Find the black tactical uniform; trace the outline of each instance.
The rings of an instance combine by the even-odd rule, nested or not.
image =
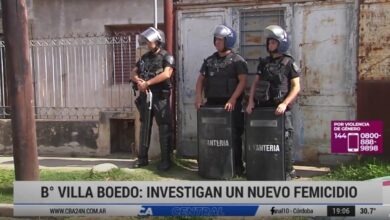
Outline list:
[[[299,77],[301,73],[299,67],[295,63],[292,57],[288,55],[284,55],[277,58],[273,58],[269,56],[264,59],[260,58],[257,74],[260,76],[261,81],[265,82],[260,89],[260,95],[257,96],[256,101],[256,106],[263,107],[277,107],[288,95],[291,89],[291,79]],[[294,103],[292,102],[287,107],[285,114],[285,135],[286,139],[285,152],[285,157],[286,173],[291,173],[293,169],[292,164],[292,152],[294,131],[292,123],[292,116],[291,109]]]
[[[149,88],[153,94],[151,116],[150,124],[148,134],[149,143],[141,143],[140,144],[138,159],[138,163],[145,165],[148,163],[148,151],[150,143],[150,139],[153,117],[154,115],[159,128],[159,132],[161,152],[161,163],[158,168],[162,170],[167,170],[170,166],[171,140],[172,129],[171,127],[170,96],[171,83],[170,78],[160,83],[150,86]],[[137,63],[138,75],[141,79],[148,80],[163,72],[165,67],[174,67],[174,58],[166,50],[160,49],[160,51],[156,54],[152,52],[148,52],[142,56],[140,60]],[[136,100],[135,103],[140,113],[141,131],[143,130],[146,114],[143,110],[146,103],[146,93],[142,92]],[[142,142],[142,138],[139,139]]]
[[[215,53],[206,59],[201,67],[200,72],[205,78],[205,84],[204,86],[205,96],[207,100],[204,106],[224,106],[228,101],[234,92],[239,82],[238,74],[248,74],[247,62],[239,55],[233,52],[224,57],[219,56],[218,52]],[[234,166],[237,173],[242,173],[244,169],[243,167],[242,154],[242,136],[244,128],[244,114],[242,111],[242,102],[243,94],[237,100],[233,112],[233,118],[235,126],[233,128],[233,144],[235,148],[234,150]]]

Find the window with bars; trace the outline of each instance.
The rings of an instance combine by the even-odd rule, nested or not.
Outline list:
[[[262,9],[260,10],[246,10],[240,12],[240,54],[245,58],[248,63],[249,74],[255,74],[257,70],[258,60],[259,57],[266,57],[268,54],[266,48],[266,40],[264,34],[264,29],[268,26],[274,24],[278,25],[285,28],[284,15],[284,9]]]
[[[135,54],[135,50],[136,50],[134,42],[135,42],[135,35],[131,33],[132,34],[121,35],[117,35],[114,37],[113,50],[113,80],[115,84],[120,84],[127,83],[131,73],[131,69],[134,64]]]
[[[114,36],[113,49],[112,47],[113,52],[112,56],[113,60],[113,71],[112,69],[113,84],[119,84],[128,83],[130,76],[131,72],[140,56],[147,51],[146,48],[139,48],[137,43],[139,34],[152,25],[150,24],[137,24],[135,25],[125,25],[111,26],[107,26],[108,31],[113,38]]]

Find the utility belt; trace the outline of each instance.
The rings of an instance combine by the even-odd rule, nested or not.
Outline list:
[[[230,98],[207,98],[207,100],[206,104],[211,105],[225,105],[229,99]]]
[[[205,106],[220,106],[224,107],[227,102],[228,102],[230,98],[207,98],[207,100],[205,104]],[[236,99],[236,105],[234,106],[235,110],[241,112],[242,108],[242,103],[243,97],[242,95]]]
[[[256,100],[255,104],[257,108],[258,107],[277,107],[281,102],[281,101],[279,102],[270,100],[268,101],[264,101]]]
[[[258,107],[272,107],[274,108],[279,107],[277,106],[283,102],[283,100],[279,101],[273,101],[271,100],[263,102],[265,101],[263,101],[255,100],[255,106]],[[286,111],[290,111],[292,107],[293,106],[287,105]]]
[[[170,91],[168,90],[163,90],[155,91],[151,90],[151,91],[153,95],[153,99],[166,99],[170,98]],[[140,95],[142,97],[146,97],[146,93],[145,92],[141,92]]]
[[[277,106],[284,101],[284,96],[281,94],[277,95],[279,96],[270,96],[269,99],[256,99],[256,102],[257,106],[266,107],[275,107]]]
[[[145,71],[140,73],[140,78],[146,81],[151,79],[153,78],[161,72],[151,72]],[[161,70],[156,70],[158,71],[162,70],[160,69]]]

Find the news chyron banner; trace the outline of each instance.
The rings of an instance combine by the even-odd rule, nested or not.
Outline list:
[[[14,186],[14,216],[345,216],[365,218],[388,218],[390,213],[390,181],[292,181],[288,182],[264,181],[170,181],[159,182],[155,181],[99,182],[87,181],[75,182],[15,181]]]

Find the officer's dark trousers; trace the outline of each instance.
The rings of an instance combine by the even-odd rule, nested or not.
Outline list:
[[[234,125],[235,125],[232,130],[233,135],[232,140],[233,138],[233,143],[235,147],[233,150],[234,154],[234,161],[235,171],[238,172],[242,172],[243,170],[242,149],[242,136],[244,129],[244,114],[242,111],[242,99],[237,99],[236,105],[234,109],[233,114]],[[227,103],[228,99],[207,99],[206,106],[223,106]]]
[[[159,136],[161,152],[161,158],[163,162],[170,161],[171,145],[171,113],[169,108],[170,100],[169,102],[170,92],[153,92],[153,101],[149,129],[147,134],[149,138],[149,143],[142,143],[142,138],[140,138],[140,146],[138,158],[141,162],[142,161],[148,160],[148,152],[150,141],[151,130],[153,122],[153,118],[155,117],[159,130]],[[146,104],[146,94],[141,92],[141,95],[135,100],[139,113],[140,111],[141,132],[145,130],[145,121],[146,113],[143,109]]]

